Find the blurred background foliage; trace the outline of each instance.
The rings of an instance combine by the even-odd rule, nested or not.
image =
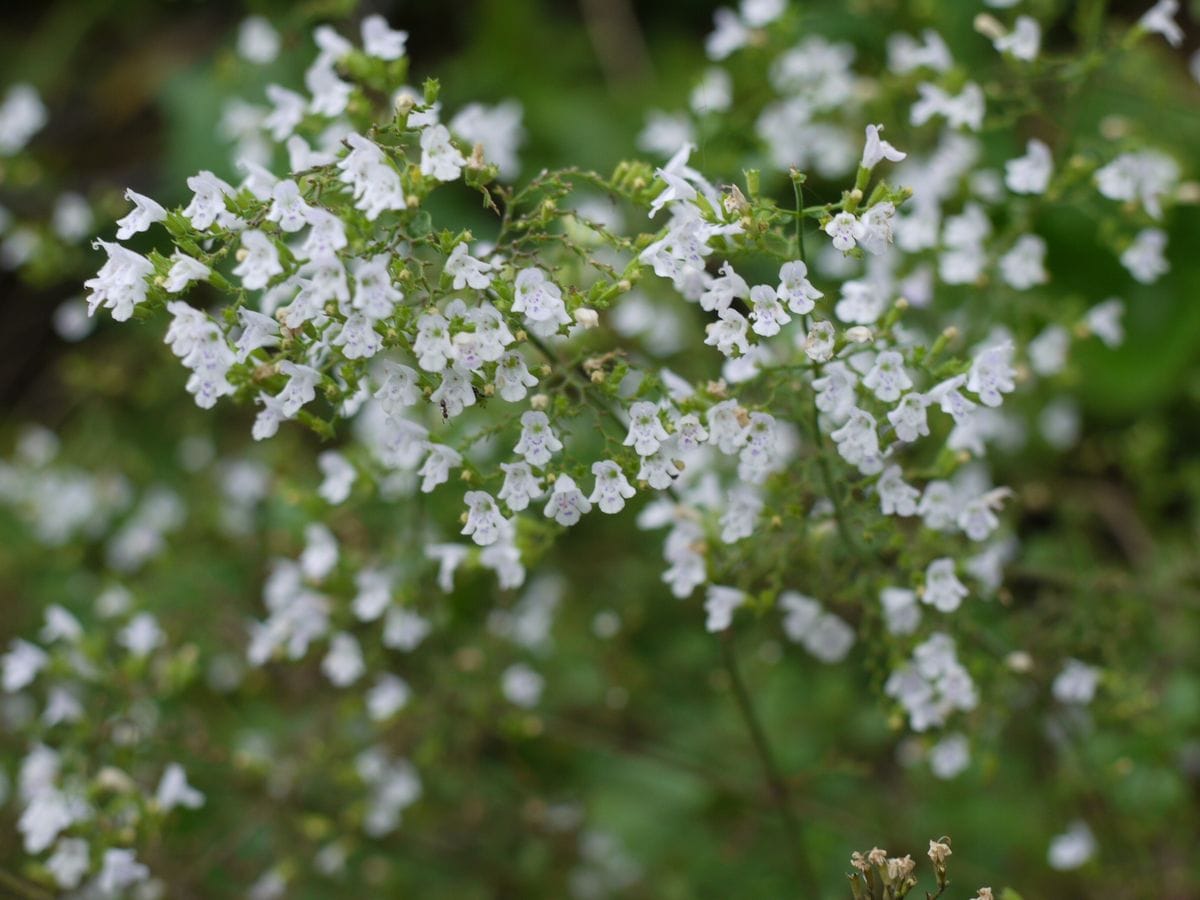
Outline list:
[[[1095,225],[1083,211],[1040,223],[1064,303],[1123,292],[1128,338],[1122,349],[1083,348],[1067,376],[1083,407],[1082,439],[1063,454],[1035,441],[1001,461],[995,479],[1015,486],[1022,553],[996,603],[975,618],[979,648],[1019,649],[1023,635],[1039,634],[1034,680],[990,679],[971,768],[951,782],[907,763],[900,725],[879,699],[887,660],[831,668],[782,647],[776,627],[763,622],[738,630],[740,662],[793,793],[805,840],[833,896],[851,848],[920,853],[928,837],[953,835],[957,897],[984,883],[1009,883],[1026,897],[1200,897],[1200,664],[1200,455],[1200,210],[1182,207],[1172,222],[1169,276],[1132,291],[1114,259],[1095,253]],[[590,824],[618,838],[642,876],[613,895],[650,898],[799,896],[785,835],[735,709],[718,639],[698,629],[694,609],[664,597],[658,551],[618,525],[589,521],[571,533],[561,555],[566,588],[544,663],[554,702],[534,714],[505,705],[492,686],[519,653],[486,632],[487,609],[514,604],[480,576],[447,599],[416,598],[439,625],[409,677],[422,701],[401,727],[418,737],[427,795],[389,841],[354,849],[350,865],[362,882],[432,898],[559,897],[589,857],[560,825],[564,800],[580,803]],[[63,188],[86,193],[102,222],[122,213],[126,185],[173,205],[184,199],[184,178],[204,167],[234,177],[218,124],[231,93],[258,102],[265,82],[298,82],[313,22],[376,11],[410,32],[411,84],[436,75],[448,106],[517,97],[524,106],[523,174],[568,163],[607,171],[634,151],[647,109],[679,109],[703,66],[702,45],[716,4],[707,0],[494,0],[355,4],[352,0],[239,4],[137,0],[76,0],[5,6],[0,16],[0,84],[33,81],[51,110],[50,124],[33,142],[42,171],[6,170],[0,193],[12,210],[45,208]],[[250,454],[279,474],[247,538],[231,538],[219,528],[218,462],[244,453],[250,413],[223,405],[218,416],[195,410],[183,391],[184,375],[151,327],[99,325],[90,341],[72,345],[54,334],[53,313],[97,264],[89,248],[61,248],[22,273],[0,272],[0,397],[5,451],[31,421],[62,436],[61,464],[125,476],[137,491],[165,482],[183,494],[191,512],[187,551],[165,554],[137,574],[137,594],[153,609],[171,612],[205,657],[238,651],[271,556],[298,551],[316,441],[293,430]],[[314,843],[330,835],[340,803],[338,760],[329,760],[330,778],[277,799],[260,785],[292,774],[247,760],[245,722],[316,765],[324,752],[320,736],[351,717],[337,702],[311,703],[316,667],[256,671],[258,706],[230,708],[200,680],[167,697],[178,740],[210,765],[193,776],[210,798],[203,831],[183,817],[149,861],[176,897],[235,897],[297,838],[273,826],[290,803],[295,832]],[[1196,173],[1200,105],[1181,56],[1153,46],[1099,76],[1067,112],[1083,132],[1124,111]],[[46,604],[95,594],[112,580],[98,542],[79,539],[47,554],[18,515],[0,509],[0,644],[37,627]],[[977,3],[884,0],[801,3],[823,34],[852,39],[869,70],[894,27],[933,24],[969,45]],[[1104,694],[1080,722],[1058,722],[1046,706],[1044,687],[1066,655],[1105,666]],[[1075,817],[1086,816],[1103,849],[1079,872],[1054,872],[1045,864],[1047,842]],[[283,33],[285,51],[268,67],[248,67],[232,50],[237,24],[250,12],[265,14]],[[382,503],[335,529],[402,546],[410,527]],[[702,143],[695,161],[716,179],[737,179],[747,149],[727,138]],[[1029,6],[1062,14],[1046,43],[1070,43],[1070,4],[1039,0]],[[995,162],[1009,158],[1029,135],[1016,131],[986,135]],[[16,866],[13,823],[0,813],[0,865]],[[595,616],[616,609],[624,626],[610,641],[594,637]],[[288,897],[339,897],[336,883],[296,883]],[[217,462],[191,460],[184,437],[212,445]],[[475,198],[463,196],[462,222],[484,223]],[[1145,2],[1109,3],[1114,15],[1137,18]]]

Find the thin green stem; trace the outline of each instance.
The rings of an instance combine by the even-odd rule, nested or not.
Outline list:
[[[53,900],[54,895],[38,886],[28,882],[10,873],[4,869],[0,869],[0,884],[14,892],[19,896],[28,900]]]
[[[792,180],[794,191],[797,211],[795,224],[797,247],[797,251],[801,261],[807,266],[807,262],[803,234],[803,217],[804,211],[802,189],[801,183],[798,177],[793,176]]]
[[[741,674],[737,659],[734,635],[731,629],[725,629],[720,638],[722,660],[729,677],[738,710],[751,738],[773,801],[777,809],[791,848],[791,857],[801,883],[814,889],[818,883],[805,846],[801,823],[792,810],[788,787],[779,770],[767,736]]]

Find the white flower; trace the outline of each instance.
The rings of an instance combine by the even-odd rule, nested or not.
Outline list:
[[[733,615],[736,609],[744,604],[746,599],[746,594],[739,589],[717,585],[708,585],[704,607],[706,614],[706,630],[711,633],[725,631],[732,623]]]
[[[284,232],[292,233],[302,230],[308,223],[308,216],[311,209],[301,196],[299,188],[295,181],[288,179],[276,181],[272,189],[272,203],[266,215],[268,221],[276,222]]]
[[[340,632],[333,635],[330,642],[330,649],[321,662],[321,670],[336,687],[345,687],[357,681],[366,672],[360,644],[351,634]]]
[[[951,484],[942,480],[934,480],[927,483],[917,510],[927,528],[938,531],[950,530],[956,523],[960,503]]]
[[[404,408],[414,405],[422,396],[417,372],[410,367],[389,361],[384,363],[385,379],[383,383],[373,396],[378,401],[389,416],[400,417]]]
[[[17,83],[9,88],[0,107],[0,156],[11,156],[23,148],[28,142],[45,124],[48,118],[47,110],[35,88],[29,83]]]
[[[920,492],[904,481],[900,467],[896,464],[885,468],[877,481],[876,488],[879,497],[882,514],[906,517],[915,515]]]
[[[1096,853],[1096,841],[1091,831],[1083,821],[1074,821],[1067,831],[1056,836],[1051,842],[1048,849],[1048,864],[1056,870],[1067,871],[1077,869],[1084,865]]]
[[[417,321],[417,334],[412,345],[413,353],[417,355],[419,368],[431,372],[442,372],[455,353],[450,339],[449,322],[439,313],[435,311],[423,314]]]
[[[843,621],[835,615],[824,611],[817,600],[794,591],[785,591],[779,595],[779,604],[784,614],[783,623],[784,632],[791,641],[802,644],[808,652],[821,661],[827,663],[839,662],[845,657],[853,645],[855,638],[854,631]]]
[[[886,308],[888,298],[886,285],[863,279],[853,279],[843,282],[840,288],[841,296],[834,309],[835,315],[842,321],[850,324],[869,325],[877,321]]]
[[[241,238],[244,255],[239,265],[234,268],[233,273],[241,278],[243,287],[249,290],[258,290],[264,288],[272,277],[283,273],[283,268],[280,262],[278,252],[271,238],[262,231],[255,229],[249,229],[243,232]]]
[[[595,462],[590,469],[595,477],[595,485],[589,501],[598,505],[601,511],[607,514],[614,514],[622,510],[626,500],[632,498],[636,493],[635,489],[631,486],[617,463],[609,460]]]
[[[387,572],[374,568],[363,568],[355,575],[355,583],[357,592],[351,605],[355,617],[362,621],[374,621],[384,614],[391,602],[392,592],[392,578]]]
[[[367,692],[366,701],[368,713],[373,721],[382,722],[390,718],[406,706],[411,696],[411,691],[407,683],[402,678],[385,672]]]
[[[706,413],[706,420],[709,426],[709,441],[725,454],[737,453],[746,441],[744,420],[745,413],[733,399],[714,404]]]
[[[893,239],[893,223],[895,215],[895,206],[889,201],[876,204],[862,214],[854,226],[854,236],[859,246],[871,254],[878,255],[884,253]]]
[[[940,611],[946,613],[955,611],[969,592],[957,577],[953,559],[943,557],[932,561],[926,569],[924,590],[921,598],[924,603],[931,605]]]
[[[646,152],[666,157],[672,155],[682,146],[694,142],[694,131],[688,116],[684,113],[671,114],[656,110],[651,110],[646,114],[647,124],[637,137],[637,147]]]
[[[3,688],[6,692],[14,693],[23,689],[33,682],[37,675],[49,663],[49,657],[41,648],[22,639],[15,639],[10,645],[9,651],[0,661]]]
[[[910,392],[903,395],[895,408],[886,413],[888,420],[895,430],[896,436],[899,440],[910,443],[930,433],[926,411],[930,401],[929,396],[916,392]]]
[[[473,146],[481,147],[486,161],[495,164],[502,178],[510,179],[517,175],[520,168],[517,150],[525,134],[521,124],[523,112],[521,105],[512,99],[492,106],[476,103],[467,104],[450,120],[449,129]]]
[[[322,53],[305,72],[304,83],[310,94],[309,110],[316,115],[332,118],[340,116],[347,108],[354,87],[338,77],[335,70],[335,60]]]
[[[475,337],[480,358],[485,361],[494,362],[500,359],[506,347],[514,342],[514,338],[501,313],[487,301],[483,301],[479,306],[469,311],[467,318],[475,327]]]
[[[632,404],[629,411],[630,421],[629,429],[624,441],[624,446],[632,446],[639,456],[649,456],[654,454],[669,437],[658,416],[658,410],[654,402],[640,401]]]
[[[153,223],[166,220],[167,210],[152,199],[127,188],[125,193],[125,198],[134,204],[135,208],[124,217],[117,221],[118,229],[116,234],[117,240],[127,240],[135,234],[146,231]]]
[[[993,39],[993,45],[998,52],[1009,54],[1016,59],[1024,61],[1033,61],[1039,54],[1041,43],[1041,29],[1038,21],[1027,15],[1019,15],[1015,21],[1013,31],[999,35]]]
[[[308,216],[310,230],[302,245],[292,251],[297,258],[314,262],[326,266],[336,265],[339,271],[343,271],[342,265],[336,258],[337,251],[346,247],[348,243],[344,224],[340,218],[327,210],[317,207],[311,207]]]
[[[1097,187],[1101,194],[1110,199],[1123,202],[1137,200],[1153,218],[1159,219],[1162,215],[1161,199],[1173,191],[1179,177],[1179,167],[1174,159],[1156,150],[1148,149],[1139,152],[1122,154],[1094,173]]]
[[[820,661],[829,664],[840,662],[848,653],[855,641],[855,632],[847,623],[832,613],[824,612],[814,622],[802,642],[808,652]]]
[[[186,289],[191,282],[206,280],[211,274],[211,269],[199,261],[176,250],[172,257],[172,265],[163,286],[168,293],[178,293]]]
[[[705,291],[701,294],[699,302],[702,308],[707,311],[722,311],[728,308],[734,299],[750,300],[750,290],[748,284],[732,267],[728,262],[723,262],[720,271],[720,276],[712,280]]]
[[[999,261],[1002,278],[1008,285],[1018,290],[1024,290],[1046,282],[1048,278],[1044,263],[1046,248],[1045,240],[1036,235],[1026,234],[1018,238],[1014,245]]]
[[[1044,377],[1058,374],[1065,366],[1071,339],[1070,332],[1060,325],[1052,324],[1046,327],[1028,344],[1027,349],[1031,367],[1035,373]]]
[[[1184,37],[1184,32],[1175,19],[1180,7],[1179,0],[1159,0],[1138,20],[1138,26],[1148,32],[1162,35],[1172,47],[1177,47],[1182,44]]]
[[[507,667],[501,675],[501,689],[504,696],[510,703],[523,708],[533,708],[540,700],[545,684],[544,677],[522,662]]]
[[[385,646],[405,652],[410,652],[418,647],[428,635],[432,627],[429,621],[414,611],[398,607],[392,607],[387,613],[382,640]]]
[[[836,336],[834,328],[831,322],[823,320],[814,322],[803,338],[803,348],[806,355],[815,362],[826,362],[831,359],[835,348]]]
[[[450,469],[462,465],[462,456],[453,448],[440,444],[427,444],[428,454],[417,473],[423,478],[420,488],[422,493],[430,493],[438,486],[448,481]]]
[[[561,325],[569,325],[572,319],[566,312],[560,288],[549,279],[543,269],[536,267],[528,267],[519,271],[514,284],[514,300],[511,308],[513,312],[523,313],[530,330],[541,337],[547,337],[557,332]]]
[[[465,524],[460,533],[466,536],[470,536],[478,546],[487,546],[493,544],[499,537],[504,524],[504,519],[491,495],[483,491],[470,491],[464,496],[468,511]]]
[[[720,519],[721,539],[724,543],[731,544],[751,535],[764,507],[764,502],[757,490],[748,486],[739,486],[729,491],[726,509]]]
[[[1136,280],[1144,284],[1151,284],[1168,271],[1170,267],[1164,255],[1168,237],[1162,229],[1149,228],[1140,230],[1131,245],[1120,255],[1120,262]]]
[[[716,61],[723,60],[745,45],[749,38],[749,30],[740,17],[733,11],[722,6],[714,12],[714,30],[707,36],[705,44],[707,54],[709,58]]]
[[[964,503],[955,523],[972,541],[985,541],[1000,524],[994,512],[1001,509],[1005,500],[1012,496],[1011,490],[1006,488],[997,488],[981,494]]]
[[[370,15],[363,19],[361,26],[361,33],[364,52],[368,55],[387,61],[398,60],[405,55],[408,32],[391,29],[384,17],[380,15]]]
[[[937,384],[927,393],[930,400],[939,404],[939,408],[944,412],[952,416],[958,424],[963,424],[971,418],[972,412],[977,408],[977,404],[965,397],[960,390],[967,382],[967,375],[958,375]]]
[[[865,475],[874,474],[882,470],[882,465],[875,418],[860,408],[853,408],[842,426],[831,433],[830,437],[834,440],[839,453],[848,463],[857,467]]]
[[[430,395],[431,402],[440,405],[444,418],[453,418],[461,414],[464,409],[476,404],[471,372],[456,364],[443,371],[441,384]]]
[[[1005,165],[1005,182],[1008,188],[1015,193],[1026,194],[1041,194],[1045,192],[1049,184],[1053,171],[1053,158],[1049,147],[1043,142],[1035,138],[1028,141],[1025,155],[1008,161]]]
[[[930,749],[929,756],[930,769],[936,777],[945,780],[953,779],[967,769],[970,762],[970,750],[967,738],[960,733],[953,733],[944,737]]]
[[[349,133],[344,140],[351,146],[351,151],[336,164],[341,173],[339,179],[351,186],[356,208],[363,211],[369,221],[374,221],[384,210],[403,210],[407,208],[407,202],[399,175],[389,163],[380,147],[373,142],[356,133]]]
[[[871,170],[881,161],[886,159],[895,163],[904,160],[908,154],[898,150],[879,135],[884,125],[866,125],[866,139],[860,167]]]
[[[786,0],[742,0],[740,9],[742,18],[748,26],[755,28],[762,28],[782,16],[787,6]]]
[[[514,463],[499,463],[505,474],[503,485],[498,495],[499,499],[505,503],[511,511],[518,512],[527,508],[531,499],[539,498],[544,494],[541,479],[534,474],[527,463],[519,462]]]
[[[475,290],[486,290],[492,283],[493,264],[475,258],[469,252],[466,243],[460,243],[455,245],[444,266],[445,274],[453,278],[453,289],[457,291],[468,286]]]
[[[305,404],[315,399],[315,387],[320,378],[320,373],[313,368],[285,360],[278,364],[278,368],[281,373],[289,376],[289,380],[277,397],[281,404],[283,414],[287,417],[293,417]]]
[[[843,362],[837,361],[825,366],[823,376],[813,380],[813,387],[817,394],[816,403],[818,409],[836,423],[844,423],[855,408],[856,402],[855,388],[858,382],[857,376]]]
[[[985,101],[982,89],[973,82],[968,82],[957,96],[952,97],[943,89],[930,83],[918,83],[919,100],[913,106],[910,113],[910,121],[915,126],[923,125],[937,115],[945,118],[947,125],[953,129],[967,128],[978,132],[982,127],[985,110]]]
[[[153,265],[148,259],[117,244],[99,240],[95,243],[104,248],[108,258],[95,277],[86,281],[88,309],[88,316],[93,315],[98,307],[111,308],[114,321],[123,322],[132,316],[134,307],[145,300],[149,286],[147,279],[154,271]]]
[[[1083,706],[1089,704],[1093,700],[1100,675],[1100,670],[1074,659],[1069,659],[1064,667],[1056,677],[1052,686],[1053,696],[1061,703]]]
[[[779,596],[778,603],[783,613],[783,628],[787,638],[796,643],[804,643],[822,613],[821,605],[817,600],[794,591],[783,591]]]
[[[876,356],[873,366],[862,380],[863,386],[871,390],[879,400],[888,403],[896,401],[903,392],[911,388],[914,384],[904,368],[902,355],[896,351],[883,351]]]
[[[443,125],[433,125],[424,129],[421,135],[420,142],[421,151],[420,170],[423,175],[430,176],[444,182],[452,181],[457,179],[466,163],[462,153],[452,144],[449,130]]]
[[[841,212],[830,219],[824,228],[825,233],[832,238],[833,246],[844,253],[853,249],[856,243],[856,233],[858,229],[858,219],[850,212]]]
[[[986,406],[997,407],[1002,403],[1002,394],[1012,392],[1015,388],[1014,378],[1016,373],[1011,364],[1013,345],[1011,341],[1005,341],[982,350],[974,357],[966,382],[966,389],[977,394]]]
[[[777,444],[777,432],[775,419],[767,413],[754,412],[749,414],[749,420],[744,433],[745,441],[739,452],[738,478],[753,484],[761,483],[774,467]]]
[[[566,475],[560,475],[555,481],[550,499],[545,508],[544,515],[555,520],[559,525],[570,526],[578,522],[581,515],[590,512],[591,504],[577,487],[573,479]]]
[[[388,267],[391,258],[386,254],[380,254],[369,259],[355,260],[354,267],[355,286],[351,304],[352,308],[360,312],[372,323],[390,317],[395,311],[396,304],[404,299],[404,294],[392,284],[391,277]]]
[[[101,870],[96,880],[96,884],[100,891],[107,895],[119,896],[125,893],[126,889],[149,878],[149,869],[144,865],[136,861],[135,852],[130,849],[109,849],[104,852],[102,859]]]
[[[77,192],[67,191],[60,194],[55,201],[51,221],[54,232],[64,241],[70,243],[79,243],[94,232],[94,219],[92,209],[86,198]]]
[[[70,890],[78,886],[90,869],[90,852],[88,842],[81,838],[61,838],[55,846],[54,852],[46,862],[46,867],[59,887]]]
[[[152,614],[144,612],[135,616],[118,634],[118,643],[124,646],[134,657],[145,657],[155,649],[165,644],[166,637]]]
[[[731,107],[733,96],[733,86],[731,77],[724,69],[714,67],[707,69],[700,81],[693,88],[689,98],[689,105],[694,112],[699,115],[712,112],[725,112]]]
[[[1114,297],[1106,300],[1089,310],[1084,319],[1086,325],[1090,331],[1109,347],[1117,347],[1124,341],[1124,331],[1121,321],[1124,311],[1124,302]]]
[[[506,353],[500,357],[495,370],[495,386],[501,398],[509,402],[518,402],[526,397],[527,388],[536,386],[539,380],[529,372],[525,361],[521,354],[514,350]]]
[[[232,187],[209,171],[205,170],[187,179],[187,187],[193,191],[193,198],[182,214],[188,218],[194,228],[201,231],[206,230],[215,222],[227,228],[236,218],[225,209],[225,198],[233,196],[235,192]]]
[[[165,769],[156,790],[155,799],[160,810],[166,812],[179,807],[194,809],[202,807],[205,801],[204,795],[189,784],[183,767],[177,763],[171,763]]]
[[[796,260],[784,263],[781,267],[779,275],[780,283],[776,291],[779,300],[785,303],[790,311],[798,315],[805,315],[813,310],[815,301],[823,297],[823,293],[815,289],[809,281],[807,266],[803,261]]]
[[[563,445],[551,428],[547,416],[542,411],[530,410],[521,415],[522,433],[513,451],[522,456],[530,465],[541,468],[549,461],[553,453],[563,449]]]
[[[317,458],[318,465],[325,479],[318,489],[318,495],[324,500],[332,505],[341,504],[348,498],[357,475],[355,468],[340,452],[329,450],[319,454]]]
[[[640,481],[644,481],[652,488],[656,490],[664,490],[671,486],[675,478],[679,476],[680,470],[670,456],[662,451],[651,456],[641,457],[641,465],[636,477]]]
[[[725,356],[732,357],[738,354],[747,354],[751,350],[747,338],[748,322],[742,314],[730,307],[719,311],[719,321],[710,323],[706,327],[707,336],[704,343],[715,347]]]
[[[304,118],[307,104],[305,98],[300,94],[275,84],[268,84],[264,90],[273,108],[263,120],[262,126],[270,131],[272,138],[278,142],[287,140]],[[300,171],[308,167],[292,165],[292,171]],[[292,144],[290,146],[299,148],[300,144]]]
[[[903,75],[920,68],[925,67],[941,72],[949,70],[954,63],[944,39],[934,29],[926,29],[921,35],[922,41],[918,42],[913,36],[901,33],[892,33],[887,41],[888,68],[894,73]]]
[[[891,635],[903,635],[912,634],[918,627],[921,615],[915,592],[909,589],[892,587],[887,587],[880,592],[880,600],[884,615],[885,625]]]
[[[696,415],[690,413],[679,417],[674,423],[674,437],[677,449],[682,453],[688,453],[698,450],[708,439],[708,433],[705,429]]]
[[[58,835],[87,813],[86,807],[79,801],[64,794],[52,785],[52,783],[38,788],[32,793],[25,809],[18,820],[18,830],[22,833],[25,851],[30,854],[38,854],[53,844]]]
[[[59,604],[51,604],[45,610],[45,623],[39,634],[41,640],[50,643],[61,640],[72,643],[76,642],[83,637],[83,629],[77,618]]]
[[[240,56],[250,62],[264,66],[275,60],[279,52],[281,41],[280,36],[264,16],[252,15],[244,19],[238,29],[237,49]]]
[[[774,288],[768,285],[758,285],[751,289],[750,298],[752,305],[750,317],[753,321],[753,331],[757,334],[764,336],[772,336],[779,333],[781,326],[790,322],[790,318],[781,303]]]

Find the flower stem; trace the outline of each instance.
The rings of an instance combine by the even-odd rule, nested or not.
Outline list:
[[[722,660],[729,677],[739,712],[752,741],[774,804],[777,809],[790,846],[792,860],[801,883],[814,889],[818,884],[807,853],[801,824],[793,812],[788,787],[778,768],[767,736],[741,674],[737,659],[733,629],[726,629],[720,636]]]

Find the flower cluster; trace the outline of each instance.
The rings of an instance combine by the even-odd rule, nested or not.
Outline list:
[[[303,667],[351,723],[331,778],[355,793],[338,820],[377,840],[421,813],[429,772],[390,729],[420,689],[395,671],[415,655],[437,656],[456,593],[482,597],[488,631],[518,652],[495,672],[496,694],[513,716],[533,715],[558,689],[538,668],[560,594],[553,557],[627,526],[662,534],[659,592],[720,638],[770,611],[769,626],[821,663],[883,662],[882,692],[925,743],[934,774],[954,778],[970,766],[970,726],[991,686],[968,671],[976,633],[961,624],[1003,587],[1005,566],[1020,551],[1004,519],[1015,493],[997,484],[988,457],[1028,439],[1022,415],[1031,408],[1045,442],[1061,450],[1074,442],[1079,416],[1060,380],[1076,341],[1122,342],[1120,298],[1076,298],[1034,309],[1024,302],[1061,276],[1041,215],[1075,203],[1108,218],[1100,236],[1134,283],[1151,284],[1168,272],[1165,220],[1185,192],[1181,166],[1166,153],[1109,136],[1077,146],[1030,135],[998,156],[980,133],[1013,114],[1005,89],[1041,59],[1041,24],[1029,15],[975,21],[996,50],[997,83],[967,71],[938,32],[891,35],[884,73],[872,77],[851,46],[803,32],[783,0],[750,0],[718,12],[689,112],[653,116],[639,144],[663,164],[623,161],[610,173],[544,171],[519,187],[520,105],[468,103],[444,116],[438,83],[406,87],[408,34],[371,15],[353,40],[322,25],[301,86],[269,85],[262,103],[230,102],[222,119],[240,177],[204,170],[187,179],[189,201],[173,210],[133,189],[87,294],[88,313],[157,323],[198,408],[252,408],[243,429],[259,449],[278,446],[303,473],[283,493],[299,498],[287,521],[302,546],[272,546],[258,613],[234,632],[232,652],[205,661],[214,691],[269,680],[278,665]],[[15,730],[30,738],[18,775],[19,831],[58,887],[118,896],[152,877],[133,843],[171,811],[205,803],[180,761],[151,765],[138,741],[157,725],[133,702],[88,722],[108,679],[170,696],[190,685],[197,652],[115,581],[95,598],[95,634],[64,606],[48,608],[37,641],[17,638],[0,661],[0,687],[25,702]],[[52,437],[35,433],[0,473],[0,495],[47,545],[103,537],[106,569],[131,578],[160,554],[190,514],[178,493],[50,465]],[[224,537],[248,534],[272,476],[262,462],[231,460],[222,472],[218,518]],[[736,109],[761,169],[731,164],[705,174],[695,159],[700,136],[717,146]],[[580,882],[623,887],[637,871],[617,845],[583,840]],[[856,857],[853,885],[911,891],[913,862],[878,851]],[[1086,707],[1102,683],[1101,670],[1072,657],[1047,688],[1063,708]],[[41,123],[26,97],[0,105],[0,152],[16,152]],[[281,41],[265,20],[246,21],[237,52],[256,65],[275,58]],[[1178,40],[1170,3],[1161,2],[1130,31]],[[248,738],[236,754],[246,770],[265,771],[275,749]],[[479,199],[487,217],[457,220],[443,200],[467,193]],[[293,872],[270,869],[251,894],[281,897]],[[318,871],[338,871],[346,848],[329,841],[310,863]],[[603,640],[621,629],[620,609],[598,611],[591,630]],[[459,647],[446,667],[468,673],[485,665],[474,647]],[[58,747],[63,725],[79,729],[92,757]],[[87,823],[103,821],[128,840],[87,843]],[[948,843],[931,842],[930,856],[943,889]],[[386,539],[358,520],[379,507],[387,510]],[[1078,832],[1058,858],[1080,857]],[[303,430],[324,442],[318,451],[296,437]],[[294,792],[264,778],[280,799]]]

